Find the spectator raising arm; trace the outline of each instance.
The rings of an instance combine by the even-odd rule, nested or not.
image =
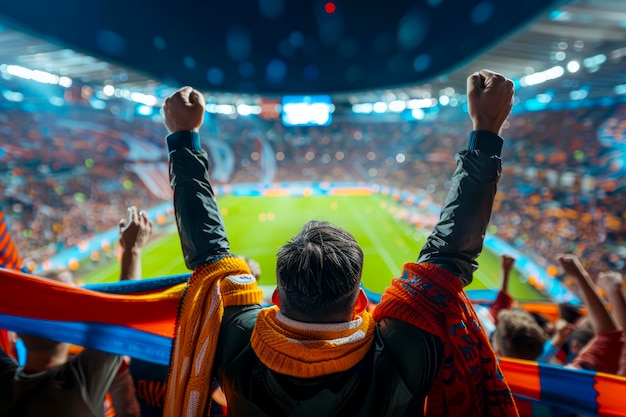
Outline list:
[[[576,256],[572,254],[564,254],[557,258],[566,273],[574,279],[578,286],[582,297],[588,309],[590,318],[596,335],[568,366],[575,368],[586,369],[615,374],[618,369],[623,343],[621,330],[617,326],[601,297],[597,292],[591,278]]]
[[[147,243],[152,233],[152,224],[143,210],[138,212],[135,206],[128,207],[128,220],[122,218],[119,223],[119,243],[122,251],[120,277],[120,281],[127,280],[142,279],[141,264],[141,255],[142,249]]]
[[[599,274],[598,281],[598,285],[603,288],[610,303],[615,317],[618,324],[622,329],[626,340],[626,299],[623,291],[624,279],[620,273],[614,272],[604,272]],[[618,375],[626,377],[626,341],[622,350],[622,356],[620,362],[620,367],[618,371]]]
[[[515,263],[515,258],[505,254],[503,254],[501,259],[502,274],[500,288],[497,297],[491,305],[489,310],[492,316],[494,322],[497,326],[499,312],[506,309],[511,309],[515,300],[513,298],[508,292],[508,288],[510,275]]]

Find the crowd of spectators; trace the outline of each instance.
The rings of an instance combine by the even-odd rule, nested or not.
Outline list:
[[[53,111],[29,112],[14,109],[0,114],[0,131],[4,138],[0,153],[0,167],[4,209],[23,253],[34,254],[37,261],[76,244],[90,235],[108,229],[118,213],[133,202],[149,207],[164,202],[128,167],[146,156],[154,162],[153,153],[137,152],[136,141],[155,148],[161,143],[163,130],[160,121],[144,117],[125,119],[83,106],[75,106]],[[547,267],[553,264],[547,258],[555,252],[571,252],[580,257],[585,267],[594,272],[611,269],[624,270],[625,210],[619,164],[615,165],[615,155],[623,152],[619,145],[611,146],[605,142],[608,134],[617,145],[624,136],[624,108],[597,108],[550,112],[528,113],[510,116],[503,134],[506,138],[503,156],[506,162],[490,230]],[[305,181],[346,181],[389,185],[412,192],[424,189],[435,203],[442,203],[449,187],[449,175],[455,164],[449,150],[462,149],[469,127],[463,119],[446,121],[444,112],[437,122],[376,122],[374,115],[369,122],[338,120],[328,127],[285,127],[278,121],[208,115],[202,135],[203,140],[220,140],[231,149],[236,164],[223,183],[259,182],[268,168],[261,147],[270,146],[275,168],[271,175],[274,182]],[[165,164],[164,156],[160,155],[155,162]],[[605,140],[598,140],[600,132]]]
[[[620,166],[596,170],[621,151],[618,143],[625,138],[622,108],[602,108],[598,109],[537,113],[511,117],[502,136],[507,139],[502,157],[506,163],[492,217],[492,231],[547,267],[556,264],[573,280],[589,312],[589,318],[580,319],[581,311],[575,308],[575,320],[562,309],[558,322],[551,323],[546,317],[532,316],[515,306],[515,301],[507,292],[508,277],[515,260],[504,255],[502,288],[490,311],[496,327],[492,337],[495,351],[501,355],[626,376],[626,351],[623,346],[626,306],[623,291],[626,254],[619,252],[626,233],[626,211],[620,191]],[[163,128],[157,120],[143,119],[123,120],[79,108],[58,115],[52,112],[30,113],[15,109],[0,116],[0,132],[7,138],[0,146],[0,168],[4,210],[21,253],[39,260],[79,243],[89,235],[112,228],[128,205],[140,204],[144,209],[164,202],[129,166],[146,162],[166,163],[164,156],[153,158],[137,152],[135,140],[162,147]],[[258,182],[270,167],[274,182],[307,181],[344,181],[383,184],[414,192],[426,191],[433,202],[441,204],[450,187],[449,178],[455,164],[451,154],[464,146],[470,126],[465,122],[360,123],[342,120],[328,127],[286,128],[276,121],[210,118],[204,140],[219,140],[227,144],[235,160],[235,169],[223,183]],[[131,362],[130,373],[117,357],[108,372],[111,380],[125,372],[131,385],[131,371],[140,380],[139,361]],[[128,223],[121,223],[121,240],[131,224],[143,221],[143,229],[152,231],[143,213],[132,207]],[[599,284],[614,307],[610,313],[590,277],[599,275]],[[124,414],[118,405],[117,415],[139,416],[134,388],[125,388],[133,400],[134,411]],[[615,147],[599,142],[598,131],[613,136]],[[271,147],[276,164],[267,164],[262,147]],[[146,244],[149,234],[143,239],[127,239],[127,245]],[[140,269],[127,277],[122,272],[121,279],[140,278]],[[159,369],[159,387],[164,386],[164,369]],[[106,389],[93,401],[102,405]],[[156,372],[152,363],[147,365],[149,374]]]

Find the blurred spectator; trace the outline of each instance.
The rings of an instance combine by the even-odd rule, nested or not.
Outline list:
[[[76,356],[69,358],[69,344],[24,334],[20,335],[28,351],[25,367],[20,367],[0,349],[0,416],[36,416],[49,415],[85,417],[91,416],[104,417],[105,397],[119,369],[122,359],[119,355],[86,349]],[[49,274],[49,279],[68,285],[72,285],[71,273],[64,272],[56,274]]]

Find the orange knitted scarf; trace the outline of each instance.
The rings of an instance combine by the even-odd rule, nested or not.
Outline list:
[[[283,315],[276,306],[260,310],[251,339],[251,345],[259,360],[270,369],[284,375],[305,378],[310,378],[348,370],[362,360],[373,342],[375,323],[370,313],[365,311],[355,316],[352,321],[344,323],[306,323],[293,320]]]
[[[458,278],[446,270],[436,265],[427,263],[406,263],[404,267],[402,278],[394,279],[391,287],[387,288],[379,304],[374,311],[374,317],[377,322],[384,318],[394,318],[411,324],[433,334],[441,339],[444,347],[444,357],[442,365],[429,392],[426,410],[426,416],[471,417],[496,416],[500,417],[519,416],[510,390],[501,372],[495,354],[470,302]]]
[[[245,260],[232,256],[227,256],[195,270],[188,283],[180,304],[173,347],[163,417],[198,416],[205,416],[210,406],[211,372],[216,351],[219,332],[225,306],[259,304],[262,298],[262,291],[258,289],[255,278],[251,275]]]

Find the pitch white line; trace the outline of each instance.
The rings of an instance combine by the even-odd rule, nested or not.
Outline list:
[[[474,273],[474,277],[488,289],[493,289],[498,287],[497,283],[491,279],[491,277],[481,270],[479,269]]]
[[[367,221],[363,219],[363,217],[359,211],[355,209],[351,200],[347,200],[351,211],[370,240],[377,248],[377,253],[383,260],[394,277],[400,276],[401,270],[378,237],[375,231],[370,226]]]

